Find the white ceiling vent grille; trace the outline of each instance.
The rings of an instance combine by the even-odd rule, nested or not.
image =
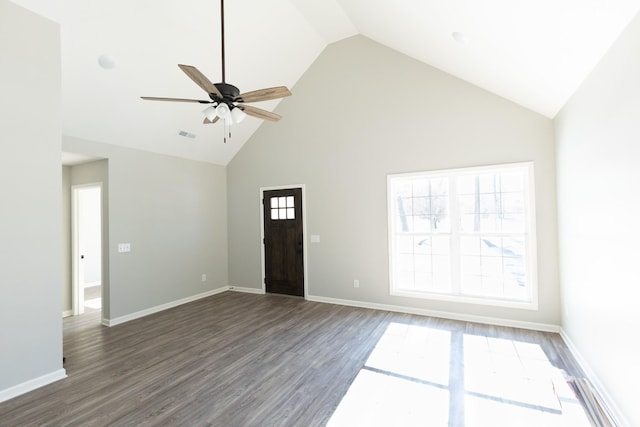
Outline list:
[[[193,133],[188,132],[183,130],[180,130],[178,134],[181,136],[192,139],[195,139],[197,135]]]

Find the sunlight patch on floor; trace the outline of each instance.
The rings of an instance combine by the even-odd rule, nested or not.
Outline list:
[[[84,305],[86,308],[97,309],[101,309],[101,298],[94,298],[96,299],[92,299],[84,301]]]
[[[560,371],[552,365],[539,345],[503,339],[485,337],[465,334],[463,341],[464,348],[465,410],[465,426],[470,427],[491,425],[496,426],[585,426],[591,426]]]
[[[411,325],[391,323],[366,362],[364,366],[389,373],[448,387],[449,379],[450,351],[451,333],[447,331]]]
[[[556,426],[589,427],[591,424],[560,370],[554,367],[538,344],[475,335],[414,325],[391,323],[358,374],[328,423],[330,427],[353,426],[448,426],[483,427],[517,426],[521,427]]]
[[[387,426],[421,426],[446,427],[448,422],[449,394],[447,390],[364,369],[359,373],[327,425],[328,427]]]

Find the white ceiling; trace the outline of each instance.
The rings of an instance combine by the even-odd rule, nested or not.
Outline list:
[[[284,84],[292,89],[297,81],[327,45],[358,33],[510,100],[552,119],[640,9],[640,0],[393,0],[226,0],[225,5],[226,55],[226,81],[239,87],[242,92]],[[225,165],[259,126],[279,126],[250,117],[232,128],[232,138],[223,144],[223,125],[202,125],[202,105],[141,101],[139,95],[206,99],[206,95],[177,67],[177,63],[195,65],[214,82],[221,81],[219,0],[12,0],[13,2],[60,23],[62,52],[63,131],[66,135]],[[101,54],[113,55],[119,62],[113,70],[103,70],[96,61]],[[279,101],[252,104],[272,111]],[[462,44],[454,40],[452,32],[462,32],[467,43]],[[182,130],[198,135],[194,140],[177,135]],[[380,85],[392,84],[394,75]]]

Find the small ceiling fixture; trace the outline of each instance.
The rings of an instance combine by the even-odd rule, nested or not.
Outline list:
[[[468,42],[468,40],[465,34],[461,32],[453,32],[451,35],[453,39],[457,42],[461,44],[467,44]]]
[[[100,66],[104,69],[108,70],[116,68],[118,62],[116,58],[114,56],[102,54],[98,59],[98,62]]]
[[[202,112],[205,116],[203,123],[208,124],[215,123],[220,119],[224,120],[225,127],[240,122],[248,115],[264,120],[277,121],[281,119],[281,115],[244,104],[283,98],[292,94],[287,87],[283,86],[261,89],[241,94],[238,88],[225,82],[225,44],[224,21],[224,0],[220,0],[222,49],[221,53],[222,71],[222,82],[214,84],[194,66],[178,64],[179,68],[201,88],[208,94],[210,100],[187,99],[181,98],[140,97],[145,100],[197,103],[210,105]]]

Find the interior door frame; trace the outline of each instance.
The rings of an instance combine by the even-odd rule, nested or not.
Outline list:
[[[306,191],[305,184],[298,184],[294,185],[286,185],[261,187],[259,191],[258,209],[259,213],[260,233],[261,263],[262,287],[262,293],[266,295],[266,272],[265,249],[264,241],[265,237],[264,220],[264,212],[263,203],[265,191],[291,189],[301,189],[302,197],[302,211],[303,243],[303,269],[304,275],[303,279],[304,299],[307,299],[308,293],[308,264],[307,259],[308,253],[306,207]]]
[[[100,192],[100,208],[98,212],[100,219],[100,229],[101,243],[100,248],[101,266],[101,278],[104,274],[104,247],[102,243],[103,233],[103,186],[101,181],[96,183],[80,184],[71,186],[71,210],[72,224],[71,228],[72,236],[71,242],[72,250],[72,311],[74,316],[79,315],[84,313],[84,290],[80,279],[82,272],[82,264],[80,261],[80,233],[79,218],[80,214],[79,209],[79,191],[90,188],[99,188]]]

